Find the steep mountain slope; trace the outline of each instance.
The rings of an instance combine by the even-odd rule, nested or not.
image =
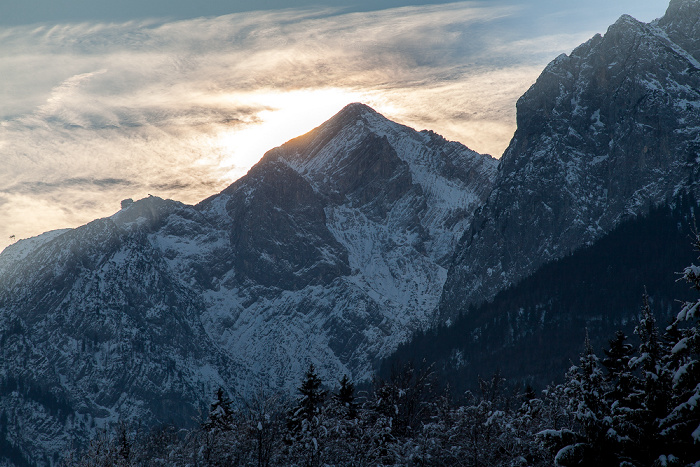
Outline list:
[[[201,300],[172,274],[163,255],[148,241],[148,234],[168,223],[172,225],[193,214],[192,208],[153,198],[144,200],[110,218],[98,220],[78,229],[46,236],[33,241],[38,246],[18,261],[3,261],[0,321],[0,383],[0,410],[7,421],[4,437],[34,462],[41,460],[41,455],[60,456],[75,442],[84,441],[96,428],[120,420],[136,420],[146,425],[165,422],[189,423],[206,405],[201,394],[230,381],[236,370],[236,363],[211,343],[198,317],[202,310]],[[6,260],[16,248],[1,256]]]
[[[209,259],[194,261],[214,265],[205,281],[214,281],[214,286],[202,285],[206,309],[202,319],[218,343],[242,361],[251,362],[261,381],[274,380],[280,385],[288,385],[312,359],[327,375],[351,374],[360,379],[371,375],[371,359],[387,353],[415,329],[428,325],[437,304],[448,261],[461,234],[471,220],[470,214],[491,188],[496,162],[429,132],[417,132],[390,122],[364,105],[351,105],[317,130],[272,151],[246,177],[196,208],[228,232],[228,255],[218,252]],[[179,251],[175,261],[186,258],[186,250]]]
[[[603,36],[597,35],[567,56],[562,55],[549,64],[533,86],[522,96],[517,105],[517,131],[501,160],[494,189],[460,243],[446,283],[440,307],[444,317],[452,316],[467,305],[490,299],[496,292],[534,272],[538,267],[600,237],[625,219],[645,213],[652,207],[668,200],[683,187],[695,187],[698,176],[700,145],[700,63],[698,59],[698,23],[700,4],[697,0],[673,0],[662,20],[647,25],[624,15]]]
[[[52,232],[14,245],[0,254],[0,422],[5,444],[15,446],[34,463],[61,452],[75,440],[78,444],[97,429],[120,418],[149,425],[171,421],[187,425],[219,385],[244,396],[265,388],[291,389],[312,361],[328,381],[346,374],[355,379],[369,377],[374,361],[386,355],[415,330],[426,327],[432,319],[457,241],[471,221],[471,212],[484,201],[495,177],[496,161],[429,132],[419,132],[391,122],[364,105],[354,103],[316,130],[269,152],[248,174],[222,192],[193,207],[155,197],[125,204],[120,212],[73,230]]]
[[[416,335],[382,363],[382,374],[387,375],[398,362],[433,362],[443,384],[449,384],[455,394],[478,389],[478,378],[488,378],[497,372],[511,383],[531,384],[534,388],[542,388],[554,381],[560,381],[583,350],[585,335],[589,336],[595,351],[606,348],[617,330],[623,330],[634,344],[638,339],[633,333],[643,302],[643,294],[647,293],[661,330],[678,314],[678,300],[696,300],[696,293],[685,282],[677,280],[680,272],[697,257],[692,241],[698,202],[688,196],[679,196],[671,205],[653,209],[649,214],[625,221],[591,245],[545,265],[515,286],[498,293],[491,302],[472,307],[449,326],[441,326]]]

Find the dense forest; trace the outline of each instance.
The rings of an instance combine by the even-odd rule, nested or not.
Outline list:
[[[660,324],[668,324],[676,314],[679,300],[693,299],[692,290],[680,279],[679,272],[694,260],[693,239],[697,201],[684,193],[665,206],[654,208],[646,216],[627,220],[610,233],[592,245],[578,250],[561,259],[545,265],[534,274],[516,285],[500,293],[490,302],[463,310],[450,326],[443,325],[417,334],[382,363],[380,375],[387,378],[393,367],[402,363],[435,362],[435,369],[440,375],[439,379],[459,391],[474,390],[479,377],[487,377],[497,371],[508,380],[540,389],[554,381],[561,381],[563,374],[583,349],[584,338],[587,331],[594,349],[601,349],[618,329],[630,334],[634,328],[645,293]]]
[[[649,295],[643,295],[633,327],[634,339],[619,330],[599,354],[587,336],[583,339],[583,352],[565,374],[563,382],[537,392],[530,387],[509,386],[499,373],[478,381],[478,390],[457,393],[439,382],[440,375],[431,364],[396,366],[386,379],[377,378],[369,390],[360,391],[345,377],[336,382],[322,382],[311,364],[294,397],[262,392],[252,398],[234,403],[221,389],[216,393],[209,411],[196,428],[163,427],[149,431],[139,431],[120,423],[111,433],[102,432],[86,450],[70,453],[65,461],[71,465],[94,466],[121,465],[297,465],[302,466],[425,465],[492,466],[684,466],[697,465],[700,450],[700,266],[689,266],[682,270],[683,283],[694,291],[695,299],[675,304],[675,317],[668,326],[658,327]],[[700,251],[700,237],[696,238],[696,246]]]

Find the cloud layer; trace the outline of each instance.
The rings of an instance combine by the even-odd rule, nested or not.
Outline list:
[[[522,8],[501,4],[463,3],[408,7],[373,12],[340,14],[334,9],[299,9],[246,13],[171,22],[143,21],[26,26],[0,29],[0,151],[4,163],[0,175],[0,249],[8,244],[10,235],[22,238],[55,228],[71,227],[117,211],[120,198],[140,198],[150,193],[191,203],[215,193],[246,172],[267,150],[313,128],[351,101],[364,101],[391,118],[420,129],[430,128],[473,149],[499,156],[514,131],[515,103],[549,59],[587,39],[593,31],[563,32],[549,28],[546,35],[535,32],[536,24],[521,25]]]

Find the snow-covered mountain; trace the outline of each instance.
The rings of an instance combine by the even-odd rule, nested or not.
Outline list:
[[[351,104],[319,128],[267,153],[249,173],[221,193],[193,206],[154,197],[123,203],[122,211],[73,230],[51,232],[13,245],[0,255],[0,409],[0,432],[34,462],[65,450],[74,439],[83,440],[97,428],[121,418],[150,425],[170,421],[185,424],[204,407],[218,385],[243,396],[265,388],[294,388],[311,361],[329,381],[346,373],[356,380],[369,377],[375,362],[433,319],[450,261],[460,236],[469,227],[474,209],[484,202],[495,178],[497,161],[428,131],[419,132],[392,122],[362,104]]]
[[[602,237],[626,218],[636,216],[686,190],[697,192],[700,146],[700,0],[672,0],[665,17],[647,25],[625,15],[605,33],[553,61],[518,103],[518,128],[500,163],[428,131],[419,132],[391,122],[362,104],[351,104],[322,126],[271,151],[244,178],[194,207],[154,197],[124,203],[120,212],[73,230],[51,232],[13,245],[0,254],[0,446],[43,464],[119,417],[149,425],[171,421],[185,425],[205,407],[217,386],[245,396],[266,388],[293,388],[311,361],[327,381],[347,373],[355,381],[370,376],[374,363],[441,313],[444,320],[534,272],[540,266]]]
[[[681,189],[695,190],[698,178],[700,147],[700,2],[696,0],[673,0],[663,18],[649,24],[642,23],[629,16],[622,16],[603,36],[597,35],[568,55],[561,55],[548,65],[536,82],[517,102],[517,130],[500,163],[494,189],[484,206],[480,208],[470,229],[462,239],[448,277],[441,303],[442,316],[452,316],[467,305],[490,299],[500,290],[531,274],[540,266],[599,238],[625,219],[647,212],[650,207],[664,203]]]

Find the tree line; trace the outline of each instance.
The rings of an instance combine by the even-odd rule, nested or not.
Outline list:
[[[69,464],[85,466],[178,465],[186,466],[271,465],[326,466],[406,465],[503,466],[691,466],[700,461],[700,300],[684,303],[673,322],[661,331],[645,298],[635,330],[636,344],[630,344],[624,332],[618,332],[600,356],[595,352],[588,339],[578,363],[570,368],[562,384],[554,385],[537,394],[530,388],[510,389],[498,374],[479,382],[479,391],[455,397],[448,390],[438,389],[430,364],[417,368],[407,365],[395,370],[389,380],[375,380],[369,391],[358,391],[345,375],[332,391],[326,388],[311,364],[291,401],[262,393],[238,408],[219,388],[205,420],[195,429],[162,428],[146,433],[130,432],[123,423],[109,436],[104,432],[94,439],[87,450],[66,460]],[[700,292],[700,267],[687,267],[684,278]]]
[[[463,309],[450,325],[442,324],[417,333],[383,361],[380,375],[387,378],[395,362],[434,362],[441,381],[448,382],[457,391],[477,390],[478,377],[491,374],[496,367],[509,381],[532,385],[540,390],[553,381],[561,381],[565,372],[583,349],[584,330],[589,329],[591,344],[601,350],[618,329],[632,337],[645,288],[657,319],[666,325],[677,312],[677,300],[693,300],[695,294],[678,277],[678,273],[696,259],[692,244],[696,213],[700,207],[694,197],[688,194],[680,194],[672,202],[651,209],[646,215],[624,221],[615,229],[591,245],[583,247],[560,259],[544,265],[532,275],[500,293],[491,301]]]

